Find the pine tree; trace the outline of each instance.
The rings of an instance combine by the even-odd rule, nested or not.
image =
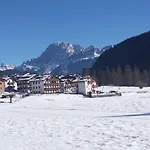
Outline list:
[[[113,85],[117,85],[117,74],[115,69],[112,69],[111,71],[112,79],[112,83]]]
[[[138,86],[138,85],[140,82],[140,71],[137,67],[136,65],[135,65],[133,73],[133,82],[134,86]]]
[[[95,78],[97,78],[97,74],[95,70],[92,70],[92,76]]]
[[[107,81],[105,71],[100,71],[100,81],[101,85],[106,85],[106,79]]]
[[[142,73],[142,80],[144,84],[144,86],[148,86],[149,81],[149,77],[147,69],[146,71],[145,69]]]
[[[117,82],[116,80],[117,84],[118,85],[120,86],[123,85],[124,83],[123,73],[122,70],[120,66],[118,66],[116,72],[116,74],[117,78],[116,76],[117,80],[116,78]]]
[[[133,74],[131,67],[128,65],[125,66],[124,75],[125,85],[130,86],[134,85],[133,84],[133,78],[132,74]]]
[[[106,84],[108,85],[112,84],[111,70],[110,72],[110,70],[107,66],[106,70],[105,75],[106,73]]]

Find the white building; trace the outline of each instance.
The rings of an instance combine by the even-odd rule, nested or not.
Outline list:
[[[43,76],[39,76],[31,80],[30,81],[31,93],[38,94],[44,94],[44,83],[45,79],[49,76],[45,76],[41,77]]]
[[[87,95],[89,91],[90,92],[91,91],[91,87],[92,86],[88,85],[88,80],[86,79],[82,79],[84,80],[79,80],[78,83],[78,93],[81,94]]]
[[[5,77],[3,78],[5,81],[5,88],[11,87],[15,90],[17,90],[17,82],[13,81],[10,77]]]
[[[88,78],[86,79],[79,80],[77,81],[78,85],[78,93],[81,94],[87,95],[88,93],[89,92],[93,92],[95,87],[97,87],[97,85],[94,79],[90,78]]]
[[[60,93],[60,81],[57,77],[50,75],[50,76],[48,75],[44,75],[46,76],[41,77],[43,76],[39,76],[31,80],[30,81],[31,93],[38,94],[45,94],[56,93]]]
[[[27,74],[22,75],[24,76],[19,77],[18,82],[17,80],[18,91],[21,92],[26,92],[30,93],[31,92],[30,81],[31,80],[37,75],[35,74],[31,74],[27,73]]]

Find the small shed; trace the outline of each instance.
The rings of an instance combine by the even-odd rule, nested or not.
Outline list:
[[[88,79],[81,79],[83,80],[78,80],[78,93],[80,94],[87,95],[89,91],[90,93],[92,90],[92,86],[93,85],[89,84]]]

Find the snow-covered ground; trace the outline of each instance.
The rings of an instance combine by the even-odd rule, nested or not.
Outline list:
[[[117,90],[122,92],[122,97],[96,98],[85,98],[80,95],[54,94],[56,95],[40,95],[32,96],[18,100],[12,104],[6,103],[0,103],[0,150],[77,150],[132,150],[150,150],[150,88],[141,89],[132,87],[102,87],[102,91]]]

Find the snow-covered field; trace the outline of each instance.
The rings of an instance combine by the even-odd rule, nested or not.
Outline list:
[[[6,103],[0,105],[0,150],[77,150],[132,150],[150,150],[150,88],[146,88],[142,89],[129,87],[102,87],[103,91],[116,90],[122,92],[122,97],[96,98],[85,98],[80,95],[70,95],[64,94],[32,96],[18,100],[12,104]]]

